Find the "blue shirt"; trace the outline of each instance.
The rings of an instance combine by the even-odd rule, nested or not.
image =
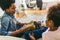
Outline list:
[[[1,19],[1,24],[0,35],[11,35],[11,33],[17,29],[16,24],[14,21],[14,16],[9,14],[10,13],[5,12],[2,18]]]

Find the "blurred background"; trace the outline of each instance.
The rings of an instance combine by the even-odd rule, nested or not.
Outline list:
[[[16,5],[16,13],[15,13],[15,17],[19,22],[21,22],[21,23],[29,23],[30,21],[41,21],[42,23],[45,23],[48,8],[53,3],[55,2],[60,2],[60,0],[16,0],[15,5]],[[1,18],[4,12],[4,11],[2,11],[2,9],[0,8],[0,21],[1,21]],[[1,22],[0,22],[1,23]]]

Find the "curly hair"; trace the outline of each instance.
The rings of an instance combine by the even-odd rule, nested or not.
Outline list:
[[[47,20],[52,20],[54,22],[54,26],[59,27],[60,25],[60,4],[58,3],[57,5],[53,5],[53,6],[49,8],[47,18],[49,19]]]
[[[15,0],[0,0],[0,7],[4,10],[5,10],[11,6],[11,3],[15,3]]]

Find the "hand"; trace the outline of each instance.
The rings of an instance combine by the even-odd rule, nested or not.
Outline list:
[[[29,34],[29,37],[32,39],[30,40],[35,40],[34,34],[32,33],[33,34]]]
[[[40,28],[42,29],[46,26],[44,24],[41,24]]]
[[[25,28],[27,29],[25,30],[35,30],[35,26],[32,24],[28,24],[23,26]]]

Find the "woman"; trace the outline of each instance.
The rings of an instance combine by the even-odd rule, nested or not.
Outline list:
[[[42,40],[60,40],[60,4],[58,4],[60,3],[56,4],[52,6],[49,8],[47,17],[46,22],[46,27],[47,25],[49,29],[45,32],[44,32],[42,36]],[[29,34],[29,35],[32,40],[34,40],[36,39],[32,36],[34,35]]]
[[[24,32],[30,27],[28,26],[24,27],[24,26],[20,28],[19,28],[15,25],[18,23],[15,19],[14,17],[15,11],[15,7],[16,9],[14,2],[15,4],[15,0],[0,0],[0,7],[1,7],[4,12],[5,10],[4,14],[1,19],[1,24],[0,35],[5,35],[16,36],[21,36],[23,33]],[[19,34],[20,35],[18,35],[18,34]]]

